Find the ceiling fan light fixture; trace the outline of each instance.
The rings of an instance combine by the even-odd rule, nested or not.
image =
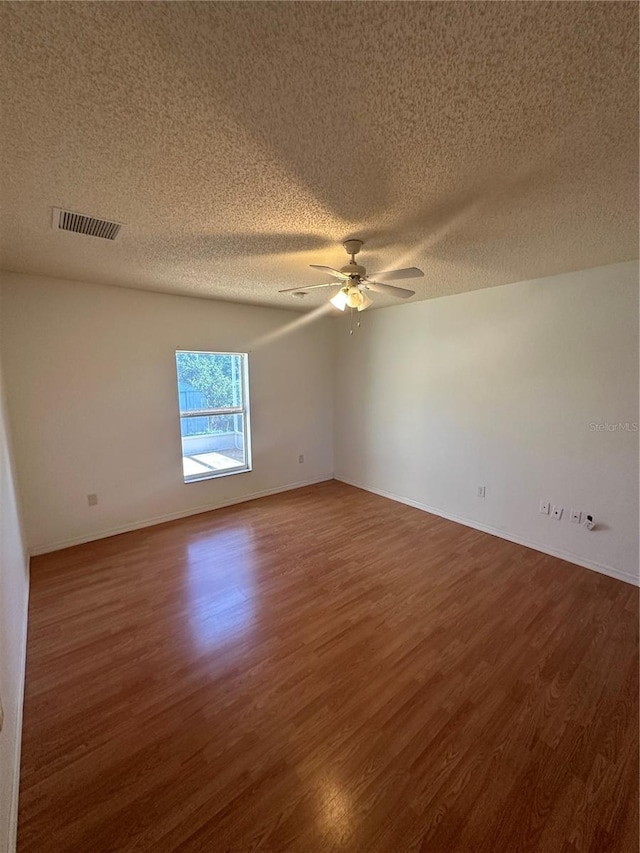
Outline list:
[[[406,299],[415,295],[415,291],[378,281],[367,275],[365,267],[356,263],[355,258],[364,243],[359,239],[353,238],[344,242],[344,247],[350,256],[350,262],[338,270],[324,265],[311,265],[312,268],[329,274],[333,280],[324,284],[315,284],[300,288],[286,288],[279,291],[281,293],[292,293],[295,298],[302,298],[306,291],[319,288],[340,286],[340,290],[329,301],[331,305],[342,312],[348,307],[359,312],[365,310],[373,304],[368,291]],[[419,277],[425,275],[420,269],[413,267],[393,270],[388,270],[378,274],[380,277],[390,280]]]
[[[344,289],[341,289],[335,296],[330,299],[330,303],[336,308],[341,311],[344,311],[347,304],[347,294]]]
[[[358,311],[362,311],[369,307],[372,303],[372,299],[365,292],[361,291],[361,294],[363,298],[361,304],[358,305],[357,308]]]
[[[364,296],[360,289],[357,285],[353,285],[348,288],[347,293],[347,303],[348,307],[353,308],[359,308],[363,304],[364,300]]]

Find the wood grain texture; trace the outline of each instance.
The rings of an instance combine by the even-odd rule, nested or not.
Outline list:
[[[618,581],[334,481],[33,558],[19,827],[19,853],[84,853],[252,851],[464,852],[635,853],[638,849],[638,589]]]

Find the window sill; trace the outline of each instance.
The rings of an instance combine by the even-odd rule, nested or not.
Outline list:
[[[225,477],[245,473],[252,472],[252,466],[248,466],[246,467],[240,467],[222,471],[203,474],[199,474],[184,478],[183,483],[187,484]]]

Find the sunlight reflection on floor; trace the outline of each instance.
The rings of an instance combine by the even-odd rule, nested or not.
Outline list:
[[[214,531],[203,536],[188,545],[188,574],[189,618],[194,638],[199,648],[207,651],[241,639],[252,627],[255,616],[255,580],[256,558],[252,532],[249,528],[241,527],[231,530]]]

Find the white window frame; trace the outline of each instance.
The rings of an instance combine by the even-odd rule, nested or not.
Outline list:
[[[239,414],[243,416],[243,441],[245,465],[230,468],[203,474],[196,474],[185,476],[183,470],[183,480],[185,484],[250,472],[252,468],[249,391],[249,353],[205,350],[176,349],[176,386],[178,393],[178,413],[181,441],[181,464],[184,457],[182,450],[182,436],[181,419],[208,416]],[[218,356],[240,356],[242,360],[242,381],[241,385],[242,401],[241,405],[236,407],[210,408],[183,413],[180,407],[179,376],[178,371],[178,356],[182,353],[191,353]]]

